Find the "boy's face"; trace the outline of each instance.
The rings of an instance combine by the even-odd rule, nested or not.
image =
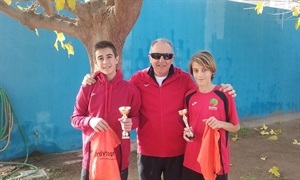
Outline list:
[[[195,80],[199,87],[200,86],[206,86],[211,84],[211,82],[212,72],[208,69],[202,65],[196,62],[193,62],[192,65],[193,76]]]
[[[115,57],[114,53],[113,53],[112,49],[108,48],[102,48],[104,49],[99,49],[95,51],[95,63],[99,71],[106,75],[109,80],[110,80],[115,76],[116,72],[117,65],[119,61],[119,56]]]

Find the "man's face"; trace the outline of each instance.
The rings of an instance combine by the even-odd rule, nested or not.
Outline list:
[[[175,57],[173,54],[173,50],[171,46],[168,43],[164,42],[157,42],[151,49],[149,54],[148,57],[151,64],[154,70],[155,75],[160,77],[165,76],[168,74],[170,67],[172,64],[175,58]]]
[[[95,51],[95,61],[96,65],[101,72],[106,75],[109,80],[110,80],[115,76],[116,72],[116,68],[119,61],[119,56],[115,57],[114,53],[113,53],[112,49],[108,48],[102,48],[104,49],[99,49]]]

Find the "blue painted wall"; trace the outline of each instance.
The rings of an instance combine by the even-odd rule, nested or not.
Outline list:
[[[30,152],[37,151],[48,153],[77,149],[82,145],[80,139],[81,135],[80,131],[74,130],[70,125],[70,116],[73,110],[74,101],[83,77],[89,70],[89,66],[86,53],[81,43],[74,39],[70,39],[76,50],[76,56],[72,56],[69,60],[66,50],[57,52],[53,46],[57,35],[52,31],[39,30],[39,37],[32,31],[25,28],[16,21],[10,19],[0,14],[0,22],[1,26],[0,35],[0,85],[6,92],[10,99],[17,118],[14,122],[14,127],[11,134],[10,144],[4,152],[0,152],[0,158],[1,160],[25,155],[25,148],[20,131],[17,125],[18,120],[24,132]],[[7,142],[1,141],[0,146]]]
[[[277,17],[265,14],[259,16],[252,10],[243,10],[251,5],[231,2],[209,1],[161,1],[145,0],[142,9],[140,17],[129,35],[124,46],[123,63],[124,75],[127,80],[136,70],[150,66],[147,57],[150,43],[154,39],[160,37],[166,37],[174,43],[176,57],[175,64],[186,70],[189,59],[193,54],[202,49],[206,49],[212,52],[217,62],[218,69],[215,80],[215,84],[226,83],[232,83],[238,94],[236,101],[240,117],[244,121],[254,118],[268,116],[278,113],[300,112],[300,104],[299,83],[300,77],[300,31],[294,30],[294,21],[285,21],[282,28],[281,20]],[[39,30],[40,37],[14,20],[0,14],[0,86],[5,89],[11,101],[16,114],[26,136],[29,152],[38,151],[45,153],[68,151],[81,148],[81,133],[71,127],[69,118],[72,113],[75,98],[84,75],[89,72],[89,66],[85,50],[81,43],[75,39],[68,37],[75,48],[76,55],[69,59],[65,51],[56,52],[53,46],[55,35],[52,31]],[[8,148],[0,154],[0,161],[23,156],[26,154],[21,134],[15,122]],[[277,13],[282,11],[276,9],[266,8],[265,12]],[[2,141],[0,145],[6,143]]]

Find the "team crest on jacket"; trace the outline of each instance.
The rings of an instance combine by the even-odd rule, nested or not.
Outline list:
[[[209,110],[217,110],[218,100],[216,98],[212,98],[211,100],[210,98],[209,105]]]

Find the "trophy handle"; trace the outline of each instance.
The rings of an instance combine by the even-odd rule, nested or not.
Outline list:
[[[130,132],[128,132],[123,129],[122,134],[122,139],[130,139]],[[123,114],[122,119],[127,119],[127,115],[125,114]]]
[[[130,106],[122,106],[118,108],[120,109],[119,110],[122,115],[122,118],[120,119],[127,119],[127,113],[128,115],[131,108]],[[130,132],[128,132],[123,129],[122,130],[122,139],[130,139]]]
[[[189,136],[185,136],[189,139],[191,139],[195,138],[195,136],[190,127],[188,123],[188,121],[186,115],[183,115],[183,120],[185,125],[189,132]]]
[[[187,113],[187,109],[183,109],[178,111],[179,115],[183,117],[182,119],[183,119],[185,126],[188,130],[189,132],[189,136],[185,136],[189,139],[191,139],[195,137],[194,134],[191,129],[189,125],[188,120],[186,115]]]

